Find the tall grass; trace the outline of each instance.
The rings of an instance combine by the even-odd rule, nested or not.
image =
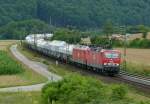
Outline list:
[[[41,93],[39,92],[17,92],[15,93],[0,93],[0,104],[43,104],[41,101]]]
[[[127,62],[126,72],[127,70],[129,73],[142,75],[148,77],[150,77],[150,66],[149,65],[139,64],[134,63],[130,62]],[[124,64],[123,62],[122,66],[123,68],[123,64]]]
[[[21,65],[22,64],[20,64],[9,56],[7,52],[3,51],[0,51],[0,75],[9,75],[16,74],[20,73],[24,71]]]

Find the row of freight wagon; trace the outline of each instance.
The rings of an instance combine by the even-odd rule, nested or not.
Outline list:
[[[33,35],[28,35],[26,38],[26,42],[30,48],[31,48],[40,52],[48,56],[52,56],[56,58],[61,60],[70,62],[76,65],[80,65],[87,68],[88,69],[92,69],[97,71],[98,72],[106,73],[110,75],[118,74],[120,69],[121,59],[121,55],[119,51],[118,50],[108,49],[104,49],[100,47],[88,47],[90,46],[79,45],[69,44],[63,41],[54,40],[52,41],[45,40],[45,35],[43,34],[31,34]],[[50,38],[53,35],[49,35]],[[48,37],[47,35],[46,37]]]

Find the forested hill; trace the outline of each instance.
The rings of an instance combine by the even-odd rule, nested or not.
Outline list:
[[[37,4],[36,0],[0,0],[0,24],[1,26],[13,21],[28,19],[35,18],[36,16]]]
[[[115,23],[121,25],[119,24],[133,25],[142,24],[149,25],[150,23],[150,12],[149,14],[150,8],[150,0],[0,0],[0,25],[4,25],[13,20],[18,21],[16,20],[21,20],[33,18],[40,19],[45,21],[48,23],[53,23],[51,24],[56,25],[66,26],[68,25],[80,27],[99,27],[103,25],[106,20],[110,20]]]

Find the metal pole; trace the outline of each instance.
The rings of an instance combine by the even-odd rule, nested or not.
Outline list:
[[[109,46],[110,44],[109,48],[110,48],[114,47],[112,45],[112,37],[110,37],[109,40]]]
[[[36,50],[36,34],[34,34],[34,46]]]
[[[126,27],[125,26],[121,26],[120,29],[123,36],[124,34],[124,60],[123,67],[125,71],[126,69],[126,53],[127,55],[126,50],[127,41],[126,32]]]
[[[68,44],[66,42],[66,64],[68,60],[67,58],[68,48]]]
[[[21,34],[19,38],[20,38],[20,44],[22,47],[22,39]]]
[[[52,24],[52,19],[50,15],[49,22],[50,27]]]
[[[127,55],[126,50],[127,46],[126,48],[127,42],[127,38],[125,33],[125,37],[124,41],[125,39],[124,44],[124,68],[126,71],[126,53]]]

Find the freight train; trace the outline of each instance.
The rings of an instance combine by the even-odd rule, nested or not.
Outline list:
[[[121,59],[121,55],[120,51],[112,49],[107,49],[100,47],[94,47],[90,46],[80,45],[69,44],[64,41],[60,41],[56,40],[50,41],[46,40],[47,37],[51,37],[54,35],[52,34],[33,34],[27,36],[25,42],[29,48],[37,51],[47,56],[53,57],[54,58],[60,61],[62,61],[66,63],[69,63],[86,68],[86,69],[90,69],[97,72],[102,73],[104,73],[108,75],[116,75],[119,73],[120,69]]]

